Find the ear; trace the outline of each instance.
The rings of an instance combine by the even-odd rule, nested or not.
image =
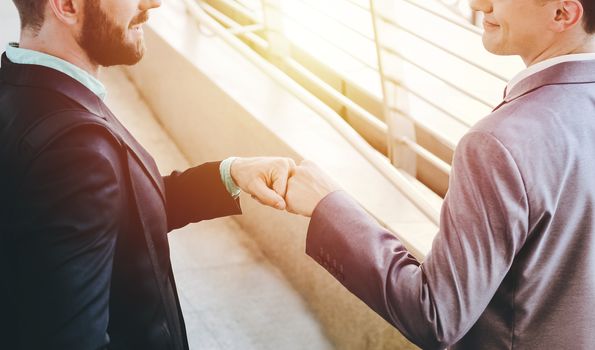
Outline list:
[[[76,25],[82,19],[83,7],[83,2],[79,0],[49,0],[50,11],[58,20],[63,23],[70,26]]]
[[[552,2],[550,6],[554,6],[553,11],[555,11],[555,15],[551,24],[551,29],[556,32],[563,32],[568,30],[572,28],[576,25],[580,23],[583,17],[584,10],[582,4],[579,0],[563,0],[561,1]]]

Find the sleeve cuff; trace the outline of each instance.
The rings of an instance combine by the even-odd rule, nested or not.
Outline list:
[[[231,166],[233,162],[237,157],[229,157],[221,162],[219,167],[222,180],[224,184],[226,189],[233,198],[236,199],[240,196],[241,190],[234,181],[231,175]]]

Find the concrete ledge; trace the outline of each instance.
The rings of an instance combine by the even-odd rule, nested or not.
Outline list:
[[[153,15],[150,26],[145,31],[147,42],[147,55],[139,65],[128,69],[128,73],[148,104],[188,159],[195,164],[231,156],[275,155],[292,157],[298,160],[306,158],[316,161],[370,212],[394,232],[421,258],[428,251],[437,228],[325,122],[306,106],[257,69],[217,38],[202,30],[186,15],[182,6],[174,1],[166,3]],[[414,348],[398,332],[347,291],[325,271],[304,254],[304,243],[308,220],[261,206],[248,197],[241,199],[245,215],[235,218],[241,227],[252,235],[267,258],[279,267],[315,313],[338,349],[353,349]]]

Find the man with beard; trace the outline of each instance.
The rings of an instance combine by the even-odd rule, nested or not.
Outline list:
[[[312,217],[308,231],[306,251],[351,291],[416,344],[425,349],[591,349],[595,346],[595,181],[595,2],[591,0],[471,0],[472,9],[484,13],[483,44],[488,51],[501,55],[519,55],[528,66],[507,85],[503,102],[488,116],[476,124],[459,142],[454,157],[448,192],[443,202],[439,231],[423,263],[415,259],[400,241],[377,223],[313,164],[308,162],[297,167],[289,182],[286,198],[288,210]]]
[[[139,62],[144,52],[142,24],[148,19],[148,10],[160,6],[160,0],[13,0],[20,14],[22,28],[20,44],[11,43],[2,57],[0,72],[0,272],[0,349],[188,349],[186,335],[170,265],[167,232],[192,222],[240,213],[238,195],[242,189],[264,204],[283,210],[287,179],[294,165],[292,160],[283,158],[231,158],[221,162],[208,163],[163,177],[159,173],[153,160],[120,123],[104,104],[105,88],[97,78],[100,67]]]

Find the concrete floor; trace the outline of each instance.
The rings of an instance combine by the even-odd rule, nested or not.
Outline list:
[[[232,218],[222,218],[191,225],[170,234],[170,241],[172,260],[189,337],[190,349],[329,349],[333,347],[324,334],[319,324],[301,299],[277,268],[268,262],[252,239],[239,226]],[[184,169],[189,166],[188,161],[160,126],[122,70],[114,67],[103,71],[101,78],[108,88],[107,104],[155,158],[162,173],[166,174],[175,169]],[[252,200],[248,197],[242,201]]]

